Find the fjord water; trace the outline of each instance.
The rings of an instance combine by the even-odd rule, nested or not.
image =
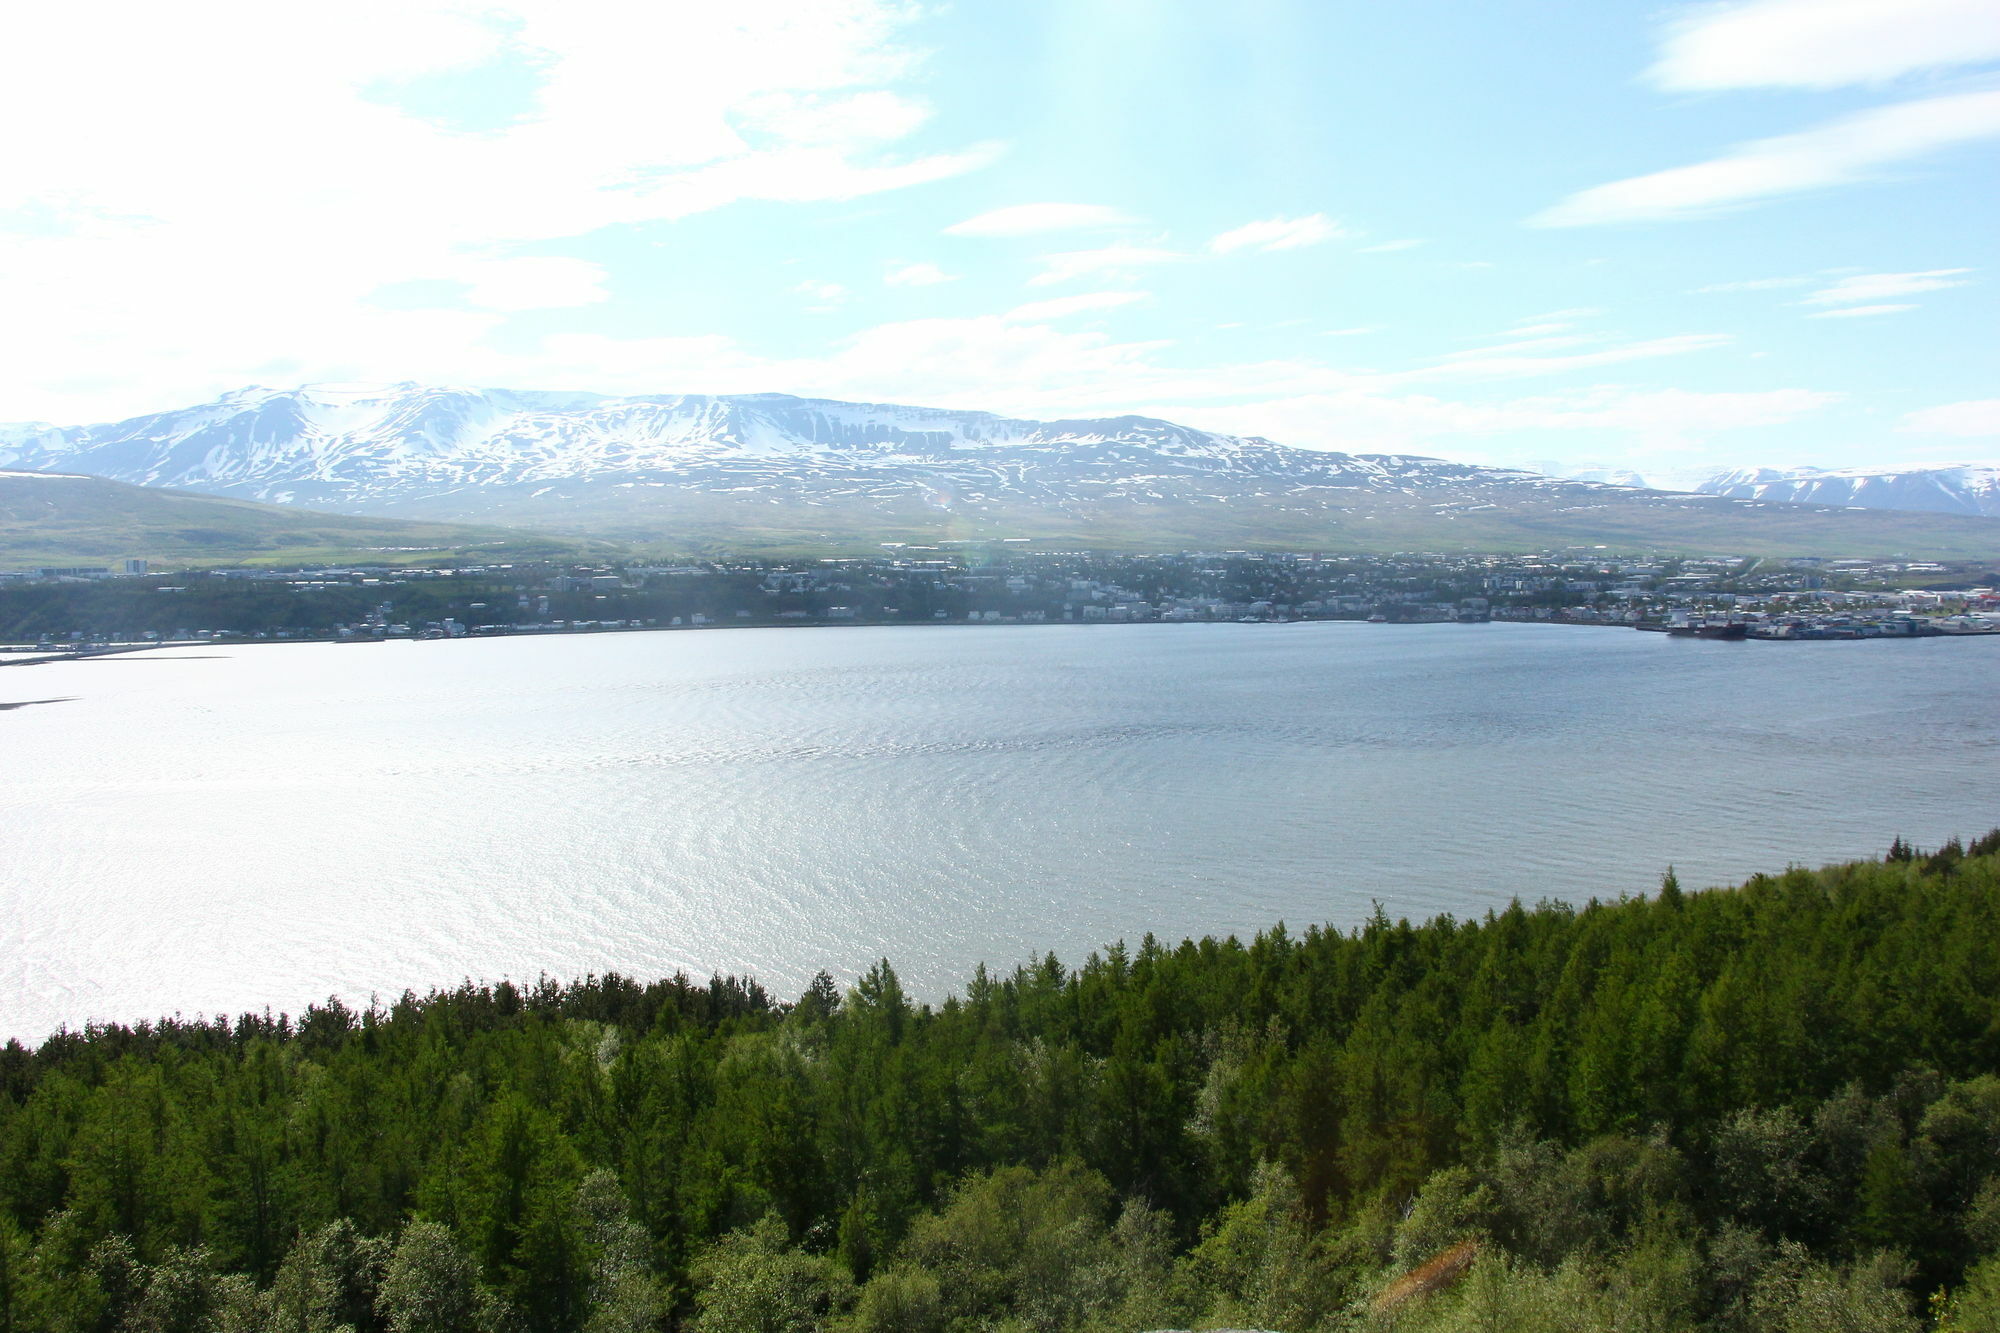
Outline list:
[[[336,993],[356,1003],[469,978],[744,972],[791,996],[822,966],[844,977],[886,954],[916,994],[941,998],[982,961],[1003,968],[1051,950],[1073,962],[1110,941],[1360,922],[1378,901],[1391,916],[1477,915],[1517,897],[1583,899],[1649,891],[1671,862],[1687,887],[1879,852],[1897,833],[1928,846],[2000,823],[2000,642],[1976,639],[1781,645],[1701,642],[1605,629],[1518,625],[1393,627],[1321,624],[738,630],[362,645],[283,645],[180,651],[0,670],[0,704],[52,700],[0,712],[0,1034],[37,1039],[64,1023],[301,1006]]]

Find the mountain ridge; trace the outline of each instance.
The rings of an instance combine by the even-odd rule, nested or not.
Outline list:
[[[2000,462],[1959,462],[1934,464],[1874,465],[1840,468],[1752,465],[1723,469],[1644,469],[1598,466],[1568,467],[1550,464],[1551,474],[1616,486],[1767,501],[2000,517]]]
[[[1716,474],[1700,484],[1700,492],[1739,498],[1905,510],[2000,517],[2000,463],[1957,463],[1931,466],[1823,469],[1816,467],[1744,467]]]
[[[1120,445],[1145,449],[1162,458],[1270,473],[1323,470],[1356,459],[1388,465],[1422,462],[1453,469],[1468,467],[1417,455],[1360,455],[1297,449],[1255,436],[1224,435],[1136,414],[1043,421],[980,411],[835,400],[774,393],[731,395],[675,394],[622,396],[429,386],[408,382],[390,386],[312,385],[293,390],[244,389],[192,408],[83,427],[0,427],[0,465],[69,463],[83,471],[143,485],[185,486],[280,503],[305,501],[290,488],[331,481],[345,482],[344,504],[399,503],[414,487],[527,482],[713,463],[726,457],[811,462],[948,463],[1010,447],[1053,452],[1105,447],[1116,462]]]
[[[207,404],[95,426],[0,426],[0,466],[83,472],[125,482],[348,513],[579,531],[639,543],[735,549],[1023,536],[1081,544],[1383,549],[1520,549],[1603,543],[1763,554],[2000,549],[2000,525],[1840,517],[1848,511],[1656,492],[1406,454],[1352,454],[1294,448],[1257,436],[1225,435],[1139,415],[1040,421],[985,412],[768,394],[615,395],[404,384],[236,390]]]

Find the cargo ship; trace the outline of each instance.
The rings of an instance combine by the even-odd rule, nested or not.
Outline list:
[[[1711,623],[1667,626],[1666,632],[1672,636],[1720,640],[1747,640],[1749,625],[1745,622],[1733,621],[1719,624]]]

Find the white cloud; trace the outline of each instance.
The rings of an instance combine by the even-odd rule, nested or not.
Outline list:
[[[1777,196],[1877,178],[1882,168],[1968,142],[2000,135],[2000,90],[1932,97],[1873,109],[1794,134],[1752,141],[1710,161],[1621,180],[1582,191],[1528,220],[1532,226],[1562,227],[1699,218]]]
[[[1602,389],[1550,398],[1521,400],[1509,405],[1512,411],[1526,415],[1533,429],[1609,429],[1628,432],[1655,443],[1711,432],[1772,427],[1788,423],[1841,401],[1846,396],[1837,392],[1791,389],[1744,392],[1702,392],[1679,389],[1651,390]]]
[[[2000,59],[2000,9],[1988,0],[1753,0],[1749,3],[1696,8],[1670,26],[1650,80],[1667,89],[1693,91],[1762,87],[1822,89],[1883,82],[1906,74]]]
[[[1318,213],[1294,219],[1278,218],[1252,222],[1215,236],[1209,243],[1209,249],[1216,254],[1225,254],[1248,248],[1266,251],[1282,251],[1320,243],[1350,234],[1325,215]]]
[[[466,284],[466,302],[486,310],[507,311],[568,307],[602,302],[608,297],[603,285],[606,274],[601,266],[579,259],[559,257],[521,257],[504,259],[468,261],[455,267],[452,275]]]
[[[782,390],[859,401],[929,402],[1033,416],[1128,414],[1136,404],[1184,391],[1206,398],[1238,393],[1269,394],[1329,387],[1352,379],[1312,363],[1290,362],[1189,369],[1159,363],[1167,341],[1115,341],[1102,331],[990,315],[903,321],[863,329],[824,354],[788,359],[764,358],[725,337],[618,339],[598,334],[563,334],[550,338],[517,372],[531,377],[521,384],[572,383],[605,392],[658,392],[681,385],[721,393]],[[670,367],[676,385],[662,385],[662,367]]]
[[[608,226],[657,223],[741,200],[837,200],[941,179],[991,160],[990,146],[913,155],[897,150],[930,113],[899,87],[915,64],[899,42],[914,10],[897,0],[745,0],[727,7],[566,5],[557,0],[358,0],[335,8],[224,0],[178,9],[128,0],[82,0],[7,13],[8,71],[0,83],[0,122],[35,130],[0,136],[0,217],[39,217],[41,225],[0,245],[0,356],[16,386],[8,411],[71,418],[141,410],[265,377],[275,352],[311,378],[479,378],[505,363],[488,341],[511,311],[600,301],[604,280],[578,239]],[[410,92],[425,80],[484,86],[499,69],[525,89],[475,129],[446,123]],[[458,294],[459,310],[392,308],[373,294],[415,282]]]
[[[795,285],[792,290],[816,303],[810,308],[816,311],[824,311],[832,309],[845,301],[849,294],[848,289],[840,283],[818,280],[806,280]]]
[[[893,286],[932,286],[955,281],[958,276],[947,272],[933,262],[919,262],[891,268],[884,276],[884,282]]]
[[[1024,304],[1009,311],[1005,318],[1012,322],[1031,322],[1061,318],[1071,315],[1114,308],[1144,300],[1149,294],[1141,291],[1101,291]]]
[[[1972,272],[1968,267],[1936,270],[1896,273],[1863,274],[1845,277],[1803,298],[1801,305],[1836,305],[1861,302],[1874,302],[1967,285],[1966,275]]]
[[[1710,283],[1693,290],[1698,294],[1740,292],[1787,289],[1808,285],[1817,279],[1804,276],[1792,276]]]
[[[1129,276],[1139,269],[1184,261],[1188,256],[1180,252],[1154,247],[1117,244],[1097,249],[1049,254],[1040,257],[1045,269],[1029,280],[1031,285],[1051,285],[1087,275]]]
[[[1389,253],[1409,250],[1425,244],[1425,240],[1418,238],[1400,238],[1358,248],[1358,253]]]
[[[1400,378],[1420,379],[1441,377],[1512,378],[1559,373],[1633,361],[1681,355],[1718,348],[1734,340],[1724,334],[1691,334],[1664,337],[1584,352],[1561,355],[1534,355],[1530,352],[1573,345],[1586,340],[1571,338],[1548,338],[1451,354],[1431,369],[1409,372]]]
[[[928,108],[909,98],[884,90],[830,96],[815,92],[772,91],[745,101],[737,116],[743,127],[791,144],[836,147],[859,142],[886,142],[904,138],[920,129],[928,118]]]
[[[1884,303],[1825,310],[1812,313],[1807,317],[1820,319],[1837,318],[1869,317],[1904,312],[1918,308],[1915,304],[1899,303]]]
[[[944,229],[947,234],[976,237],[1015,237],[1073,230],[1098,229],[1129,224],[1135,220],[1122,211],[1105,206],[1069,203],[1032,203],[1000,208],[965,220]]]
[[[1911,412],[1905,415],[1897,429],[1903,432],[1973,438],[1986,437],[2000,437],[2000,398],[1951,403]]]
[[[1521,450],[1547,449],[1552,432],[1602,435],[1622,450],[1681,452],[1694,448],[1712,434],[1785,425],[1841,401],[1842,394],[1801,389],[1708,393],[1677,389],[1643,390],[1612,386],[1493,402],[1471,403],[1420,394],[1388,394],[1372,387],[1360,386],[1218,406],[1177,400],[1148,410],[1204,428],[1262,435],[1298,446],[1359,452],[1443,453],[1460,458],[1477,455],[1517,462],[1522,455],[1513,450],[1493,450],[1487,442],[1515,437]]]
[[[1494,344],[1489,344],[1445,354],[1440,360],[1451,361],[1507,355],[1511,356],[1534,351],[1544,351],[1590,344],[1595,339],[1578,335],[1553,335],[1544,333],[1533,336],[1519,336],[1534,333],[1536,329],[1551,330],[1556,326],[1543,325],[1514,330],[1511,335],[1515,340]]]

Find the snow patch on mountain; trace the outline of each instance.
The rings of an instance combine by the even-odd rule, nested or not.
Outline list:
[[[59,427],[36,423],[0,427],[0,467],[83,474],[125,482],[356,514],[542,526],[641,540],[680,540],[691,524],[729,539],[746,532],[817,540],[824,536],[1032,522],[1071,533],[1114,521],[1123,533],[1199,533],[1223,542],[1265,539],[1279,528],[1317,541],[1343,526],[1421,510],[1429,527],[1408,529],[1416,542],[1472,529],[1495,534],[1494,509],[1534,536],[1657,533],[1670,543],[1690,516],[1764,515],[1795,495],[1772,481],[1736,482],[1764,489],[1662,494],[1657,476],[1608,470],[1579,479],[1402,454],[1361,455],[1293,448],[1260,437],[1219,434],[1140,415],[1039,421],[974,411],[763,394],[618,396],[409,384],[245,388],[197,406],[98,425]],[[1874,484],[1795,497],[1845,505],[1882,503],[1890,489]]]
[[[1549,471],[1572,479],[1608,485],[1720,496],[1760,502],[1889,509],[2000,517],[2000,462],[1832,469],[1804,466],[1780,467],[1753,466],[1719,471],[1712,469],[1635,469],[1596,465],[1581,467],[1546,464]]]
[[[1808,467],[1777,468],[1755,467],[1720,473],[1704,481],[1699,488],[1705,493],[1743,499],[1907,510],[2000,517],[2000,463],[1961,463],[1929,467],[1824,469]]]
[[[1023,500],[1044,503],[1115,497],[1159,500],[1190,479],[1297,486],[1332,486],[1411,493],[1439,484],[1541,489],[1577,485],[1533,474],[1402,455],[1360,456],[1290,448],[1262,438],[1222,435],[1141,416],[1037,422],[980,412],[802,398],[779,394],[612,396],[407,385],[315,385],[293,390],[245,389],[196,407],[92,427],[13,427],[0,434],[0,465],[80,471],[127,482],[360,512],[488,513],[539,499],[552,506],[585,489],[643,486],[814,500],[867,494],[881,501],[918,494],[929,504]]]

